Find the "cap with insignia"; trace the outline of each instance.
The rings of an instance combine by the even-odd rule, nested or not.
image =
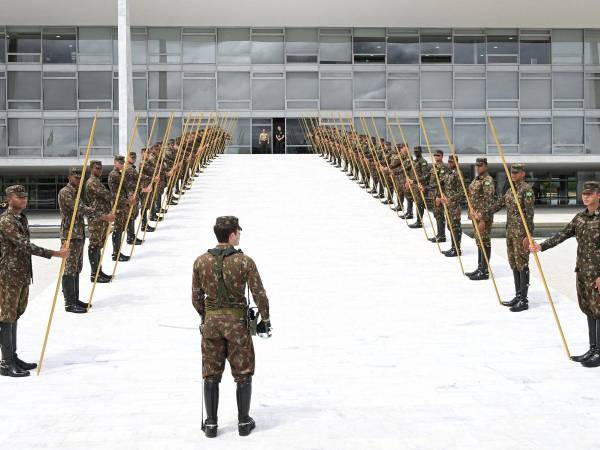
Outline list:
[[[586,181],[583,186],[583,190],[582,193],[591,194],[591,193],[595,193],[600,191],[600,184],[596,181]]]
[[[453,154],[449,156],[448,161],[451,162],[451,161],[457,163],[458,161],[458,156]]]
[[[437,149],[434,153],[434,155],[439,156],[443,156],[444,154],[444,152],[443,151],[438,149],[438,151]]]
[[[215,227],[219,228],[228,229],[237,229],[242,230],[242,229],[239,225],[239,221],[237,217],[233,216],[221,216],[216,219]]]
[[[69,176],[81,177],[82,175],[82,169],[79,167],[71,167],[69,170]]]
[[[518,173],[522,171],[525,171],[525,168],[523,164],[517,163],[511,165],[511,172],[514,173]]]
[[[487,159],[488,158],[481,157],[476,159],[476,165],[480,166],[485,164],[486,165],[488,164]]]
[[[23,185],[13,185],[6,188],[5,191],[6,198],[7,198],[11,195],[14,195],[18,197],[28,197],[28,193]]]
[[[114,157],[114,161],[119,163],[124,164],[125,160],[124,156],[120,155],[118,155]]]
[[[102,162],[98,160],[94,160],[90,161],[90,167],[93,168],[95,166],[102,166]]]
[[[130,153],[129,151],[129,157],[132,158],[137,158],[137,153],[135,151],[131,151]]]

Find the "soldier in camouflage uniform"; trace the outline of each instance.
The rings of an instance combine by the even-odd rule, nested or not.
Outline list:
[[[600,184],[594,180],[583,183],[582,200],[587,209],[576,215],[564,229],[540,244],[536,243],[530,246],[530,250],[535,252],[548,250],[568,239],[575,236],[577,241],[577,251],[575,271],[578,302],[581,310],[587,317],[590,347],[588,351],[582,355],[570,357],[573,361],[579,362],[586,367],[600,367],[600,245]]]
[[[135,236],[135,221],[139,213],[139,202],[135,191],[139,174],[135,165],[137,158],[137,154],[133,151],[128,154],[128,163],[125,168],[125,175],[123,187],[125,189],[127,198],[131,199],[132,205],[128,205],[126,209],[125,220],[127,220],[130,208],[132,208],[130,220],[127,226],[127,243],[130,245],[141,245],[143,241],[139,239]]]
[[[151,204],[152,198],[153,177],[155,177],[154,182],[158,182],[158,176],[153,175],[157,162],[157,158],[151,149],[144,149],[142,151],[142,157],[145,161],[142,168],[141,189],[142,194],[140,200],[142,207],[146,202],[146,210],[142,210],[142,215],[141,219],[142,223],[142,231],[152,232],[156,229],[148,224],[148,214],[150,214],[150,220],[157,220],[157,218],[154,214],[154,209]]]
[[[461,204],[464,202],[465,198],[459,173],[460,170],[457,155],[450,155],[448,159],[448,167],[443,184],[444,195],[440,198],[436,198],[435,203],[441,205],[446,204],[451,223],[447,224],[448,229],[454,237],[455,242],[452,242],[452,247],[448,250],[441,253],[448,257],[455,257],[461,254],[461,240],[462,236],[461,215]]]
[[[435,237],[429,238],[429,242],[446,242],[445,230],[446,226],[445,214],[443,206],[440,202],[436,202],[435,199],[440,197],[439,189],[434,171],[436,171],[443,189],[444,188],[443,184],[448,171],[447,167],[443,162],[443,157],[444,153],[440,150],[436,150],[434,153],[434,163],[430,169],[427,185],[425,187],[426,198],[436,220],[437,233]]]
[[[85,226],[84,217],[110,222],[115,219],[113,214],[104,214],[99,210],[86,205],[82,196],[79,202],[71,239],[68,246],[70,252],[65,264],[65,268],[62,279],[62,287],[65,303],[65,311],[75,313],[86,313],[89,304],[79,301],[79,277],[83,264],[83,250],[85,242]],[[66,245],[79,185],[81,181],[82,170],[77,167],[72,167],[69,172],[68,184],[59,191],[58,200],[61,216],[61,239],[63,246]]]
[[[249,414],[252,380],[255,367],[255,358],[252,340],[248,325],[248,301],[245,295],[246,284],[252,293],[262,319],[257,328],[261,333],[270,334],[269,302],[254,261],[235,248],[239,243],[241,229],[237,218],[232,216],[217,217],[214,231],[219,243],[217,247],[208,251],[196,259],[193,268],[192,293],[192,303],[202,319],[202,355],[205,402],[208,416],[202,427],[208,437],[215,437],[217,433],[217,418],[219,386],[225,366],[225,359],[229,361],[234,379],[237,384],[238,426],[240,435],[248,435],[256,425]]]
[[[27,218],[23,212],[27,205],[28,194],[22,185],[13,185],[6,189],[7,208],[0,216],[0,344],[2,352],[2,359],[0,363],[0,376],[23,377],[29,375],[29,371],[37,367],[36,363],[26,363],[17,357],[17,321],[25,311],[28,303],[29,285],[33,279],[31,255],[47,258],[56,257],[65,258],[68,254],[68,250],[62,248],[58,251],[49,250],[35,245],[30,242],[30,236]]]
[[[526,241],[527,235],[511,189],[495,201],[489,210],[494,213],[505,207],[507,213],[506,232],[506,241],[509,264],[513,272],[515,291],[515,297],[510,301],[502,302],[502,305],[509,307],[512,312],[520,312],[528,309],[528,291],[530,271],[528,266],[529,260],[529,251],[523,244],[524,238]],[[533,190],[529,184],[525,182],[525,167],[521,164],[512,164],[511,169],[511,177],[517,193],[518,199],[529,229],[532,234],[534,230],[534,195]]]
[[[416,198],[412,200],[416,203],[418,211],[417,221],[409,226],[409,228],[422,228],[423,226],[422,220],[425,206],[420,192],[424,191],[424,188],[428,181],[428,177],[430,172],[427,161],[422,156],[422,146],[414,146],[414,154],[415,158],[412,163],[414,167],[414,172],[412,165],[408,172],[409,176],[407,180],[407,190],[408,188],[408,184],[412,185],[413,191]],[[409,160],[409,165],[411,164]]]
[[[389,169],[387,172],[389,175],[391,180],[393,179],[392,185],[396,187],[397,201],[397,206],[393,209],[396,211],[404,211],[404,200],[405,196],[404,191],[404,183],[405,179],[400,159],[398,155],[399,151],[397,153],[396,150],[401,148],[397,145],[395,150],[390,153],[389,162]]]
[[[412,171],[410,160],[409,147],[404,143],[400,145],[400,166],[401,178],[404,196],[406,200],[406,208],[404,213],[400,217],[404,219],[413,219],[413,207],[414,203],[413,194],[416,188],[413,188],[412,193],[408,185],[408,180]]]
[[[468,194],[470,198],[473,211],[469,211],[469,216],[477,225],[479,229],[483,244],[483,250],[478,241],[478,266],[475,271],[464,273],[472,280],[485,280],[489,278],[489,273],[484,254],[484,251],[489,262],[491,255],[491,230],[493,222],[493,213],[490,208],[493,203],[495,196],[495,184],[493,178],[489,175],[488,170],[487,158],[476,158],[476,167],[477,175],[470,184],[468,190]]]
[[[102,214],[109,214],[111,211],[111,203],[112,199],[110,191],[103,184],[100,179],[103,167],[101,161],[90,161],[90,168],[91,175],[86,182],[85,189],[85,204],[98,211]],[[94,281],[97,269],[100,264],[101,249],[103,248],[108,230],[108,223],[102,220],[93,218],[88,218],[88,225],[89,241],[88,250],[88,256],[91,268],[91,281]],[[112,277],[104,273],[100,267],[97,283],[106,283],[111,281]]]
[[[115,218],[112,236],[112,248],[113,246],[112,260],[116,261],[118,256],[119,261],[127,261],[131,258],[119,252],[121,245],[123,232],[124,232],[126,219],[129,207],[133,204],[134,198],[128,198],[124,179],[120,192],[119,187],[125,161],[123,156],[118,155],[114,159],[114,168],[110,173],[108,179],[108,184],[112,195],[113,205],[116,204]],[[120,196],[117,198],[117,193]]]

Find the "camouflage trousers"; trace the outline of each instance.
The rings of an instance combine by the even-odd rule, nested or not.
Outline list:
[[[447,207],[448,209],[448,214],[450,219],[446,224],[447,229],[452,233],[455,239],[460,240],[460,235],[462,234],[461,215],[461,210],[460,205],[456,204],[449,203]]]
[[[89,241],[89,245],[94,247],[101,248],[103,247],[105,239],[108,226],[107,222],[100,220],[89,219],[88,221]]]
[[[522,235],[507,233],[506,241],[509,264],[512,270],[522,271],[529,264],[529,251],[525,250],[523,246],[523,239],[527,236]]]
[[[482,241],[484,246],[489,247],[491,246],[491,231],[493,223],[493,219],[487,222],[484,222],[485,225],[483,231],[480,231]],[[479,244],[479,241],[475,235],[477,241]]]
[[[576,287],[579,306],[582,312],[593,319],[600,320],[600,293],[595,286],[596,277],[584,276],[577,274],[576,283]]]
[[[242,382],[254,374],[255,366],[255,356],[252,338],[247,328],[245,318],[240,318],[230,315],[206,316],[203,329],[202,342],[202,356],[203,378],[220,382],[225,368],[225,360],[229,361],[232,375],[236,383]]]
[[[11,323],[17,321],[21,315],[25,312],[28,303],[29,285],[19,284],[14,285],[3,281],[0,284],[0,322],[9,322]]]
[[[69,255],[66,260],[65,267],[64,275],[78,275],[82,271],[83,265],[83,251],[85,240],[83,239],[71,239],[69,248],[70,250]],[[65,240],[61,240],[62,243],[64,246]]]
[[[113,225],[114,229],[114,232],[118,233],[122,233],[124,231],[128,213],[128,208],[122,208],[124,209],[119,209],[116,211],[115,218]]]

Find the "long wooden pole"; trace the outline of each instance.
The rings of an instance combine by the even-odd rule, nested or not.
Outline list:
[[[517,192],[511,177],[510,171],[506,162],[503,149],[498,137],[492,118],[487,116],[488,122],[498,150],[510,187],[516,205],[530,245],[533,246],[534,242],[517,194]],[[542,280],[549,303],[566,353],[569,359],[571,355],[564,334],[555,306],[549,287],[538,256],[536,252],[533,252],[534,259]]]
[[[459,164],[458,158],[455,151],[455,147],[450,136],[443,114],[440,114],[440,117],[446,138],[450,149],[455,159],[457,167],[456,168],[463,191],[467,202],[468,210],[471,211],[473,210],[472,204]],[[482,251],[484,257],[496,295],[499,304],[503,303],[498,289],[493,270],[486,252]],[[476,237],[481,249],[483,249],[483,239],[480,231],[474,218],[471,219]]]
[[[83,165],[81,177],[76,196],[65,246],[68,250],[71,241],[74,227],[76,220],[83,187],[85,174],[95,135],[98,113],[96,112],[93,118]],[[49,336],[57,301],[59,291],[66,264],[67,258],[62,258],[57,280],[49,317],[47,323],[44,339],[38,364],[37,371],[38,377],[41,372],[43,364]]]
[[[419,113],[419,119],[426,143],[426,147],[430,156],[432,164],[432,168],[431,169],[434,174],[438,191],[440,196],[440,199],[444,197],[444,194],[433,154],[430,144],[428,133],[421,115]],[[448,224],[453,245],[456,251],[462,275],[464,275],[464,268],[461,257],[454,232],[453,223],[449,213],[447,205],[444,203],[442,204],[445,217]],[[440,232],[438,229],[438,236]]]

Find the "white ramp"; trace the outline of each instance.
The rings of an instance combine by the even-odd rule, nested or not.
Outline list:
[[[248,156],[226,155],[215,160],[145,243],[137,249],[133,261],[120,264],[116,281],[98,286],[92,313],[78,317],[58,308],[41,377],[18,379],[0,378],[0,420],[4,441],[14,449],[52,448],[71,449],[413,449],[598,449],[597,425],[600,414],[600,370],[585,369],[567,360],[538,280],[533,280],[530,311],[515,315],[498,304],[490,281],[472,282],[461,275],[457,259],[439,256],[436,246],[425,241],[422,230],[411,230],[389,209],[363,191],[338,170],[315,155]],[[219,413],[220,437],[209,442],[201,432],[201,372],[199,319],[190,302],[191,268],[195,257],[214,245],[212,226],[217,215],[237,215],[243,228],[241,248],[256,260],[270,299],[274,332],[272,340],[256,339],[257,362],[252,410],[258,429],[248,438],[238,437],[234,386],[228,367],[222,384]],[[38,358],[53,287],[34,300],[20,323],[20,357],[30,360]],[[558,297],[558,309],[574,353],[586,349],[585,319],[574,301]],[[500,289],[505,298],[512,298],[512,277],[505,261],[493,257]],[[472,241],[465,238],[465,270],[473,269],[477,259]],[[87,258],[80,291],[89,292]],[[572,270],[572,261],[567,261],[564,270]]]

